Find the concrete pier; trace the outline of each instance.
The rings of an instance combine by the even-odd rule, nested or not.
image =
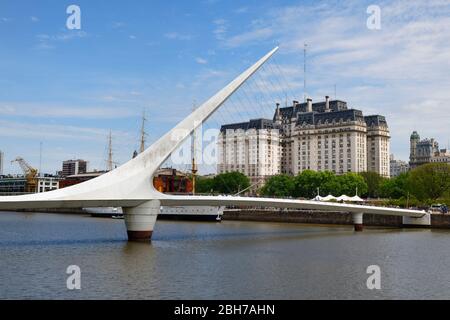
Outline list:
[[[124,208],[124,214],[125,224],[127,229],[128,241],[150,241],[152,236],[157,217],[160,212],[160,200],[152,200],[144,203],[138,206],[134,207]]]
[[[363,213],[353,213],[353,217],[354,231],[359,232],[363,231]]]

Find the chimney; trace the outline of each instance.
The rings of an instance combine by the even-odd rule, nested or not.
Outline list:
[[[330,103],[329,105],[330,99],[329,101],[329,96],[326,96],[325,99],[325,112],[327,112],[331,111],[330,108]]]
[[[275,119],[276,123],[277,122],[281,121],[280,108],[279,110],[280,103],[276,103]]]
[[[307,100],[307,108],[306,112],[312,112],[312,100],[313,99],[309,98]]]

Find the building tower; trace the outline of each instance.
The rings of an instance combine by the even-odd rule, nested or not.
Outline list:
[[[419,143],[420,139],[420,137],[417,131],[413,131],[413,132],[410,137],[410,163],[414,163],[416,161],[417,153],[417,144]]]
[[[280,125],[281,125],[282,119],[280,112],[280,103],[276,103],[276,108],[274,120],[275,124]]]

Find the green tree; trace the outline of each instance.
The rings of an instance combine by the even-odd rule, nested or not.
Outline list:
[[[420,166],[411,171],[408,178],[408,184],[412,194],[418,199],[423,201],[426,200],[435,200],[440,197],[441,197],[450,192],[450,164],[444,163],[429,163]]]
[[[364,196],[367,196],[372,198],[376,198],[380,196],[380,192],[381,186],[387,179],[382,178],[377,172],[368,171],[370,172],[361,172],[360,174],[364,179],[366,183],[368,188],[367,193],[364,194],[360,193]]]
[[[276,175],[269,178],[261,189],[261,194],[266,196],[285,197],[293,196],[294,192],[294,179],[290,176],[282,174],[283,175]]]
[[[380,187],[380,197],[395,199],[406,198],[408,195],[409,186],[408,185],[408,173],[403,173],[398,176],[388,179],[384,179]]]
[[[320,195],[325,195],[329,193],[333,188],[327,187],[327,183],[329,184],[335,177],[335,173],[328,171],[324,171],[318,172],[310,170],[305,170],[298,174],[294,179],[294,187],[295,185],[294,195],[297,197],[314,198],[317,194],[317,188],[320,188]]]
[[[245,175],[239,172],[227,172],[218,175],[214,177],[214,190],[219,193],[226,194],[235,194],[244,189],[249,188],[250,184],[249,178]]]
[[[214,192],[215,188],[214,182],[215,182],[213,178],[201,177],[197,177],[196,182],[196,192],[199,193],[209,193]]]
[[[342,175],[336,176],[335,180],[337,181],[338,189],[338,194],[345,194],[349,196],[354,196],[357,190],[360,195],[367,194],[368,188],[367,184],[362,176],[358,174],[354,173],[347,173]]]

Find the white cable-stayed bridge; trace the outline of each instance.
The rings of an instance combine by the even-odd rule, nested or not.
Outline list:
[[[129,240],[150,240],[161,206],[208,206],[225,205],[312,209],[324,211],[339,211],[352,213],[355,226],[355,230],[362,230],[363,213],[371,214],[405,216],[421,225],[429,218],[429,214],[422,211],[392,208],[301,200],[232,196],[206,196],[172,195],[160,193],[153,187],[153,177],[156,171],[197,127],[203,123],[234,93],[268,61],[279,48],[276,47],[223,88],[135,158],[115,169],[94,179],[69,187],[44,193],[15,196],[8,196],[0,197],[0,210],[64,208],[99,207],[123,207],[127,231]],[[173,139],[176,133],[177,139]]]

